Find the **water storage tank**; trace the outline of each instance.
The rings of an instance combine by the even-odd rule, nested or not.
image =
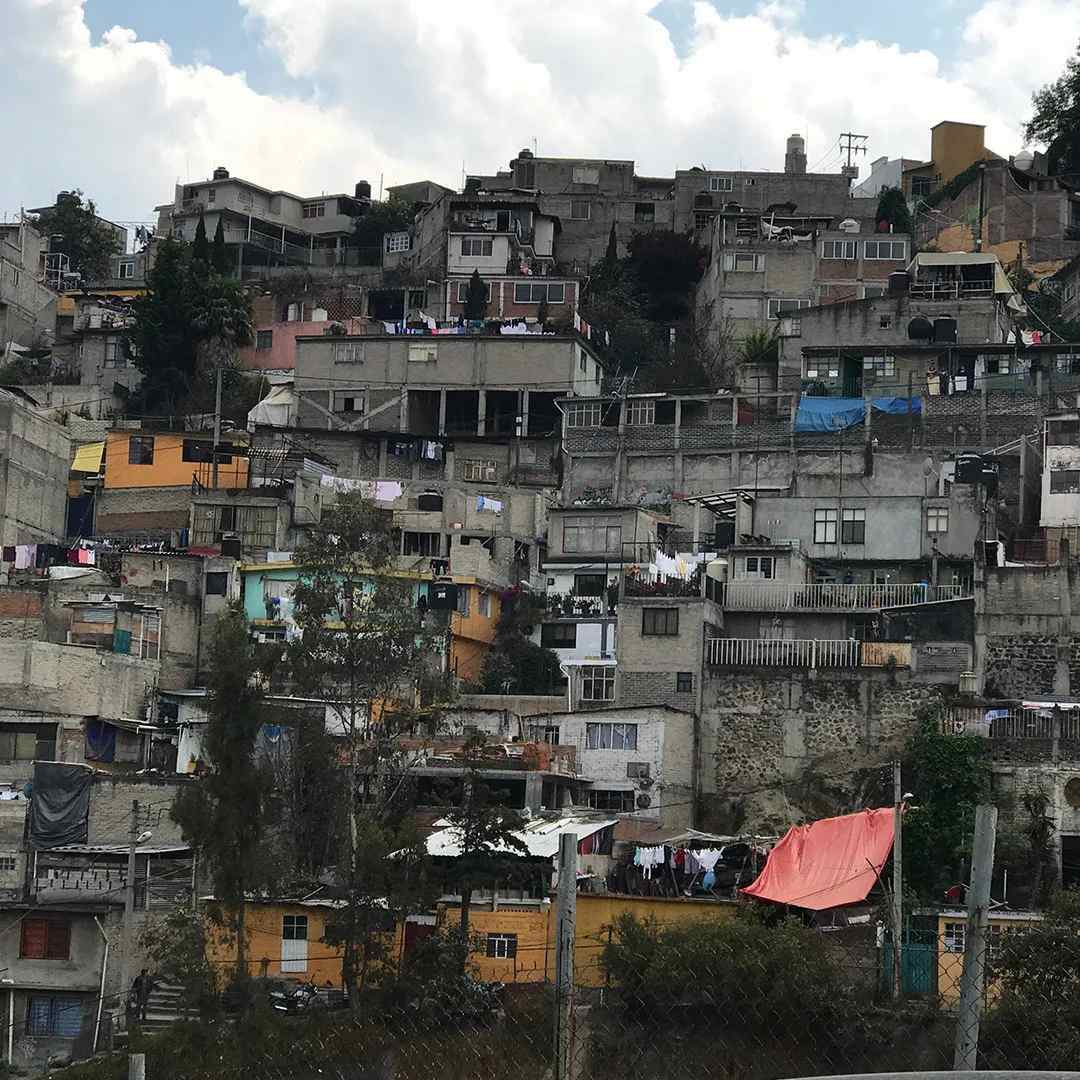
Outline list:
[[[217,166],[214,170],[212,175],[214,180],[221,180],[228,179],[230,176],[228,169],[223,166]]]
[[[788,137],[786,146],[785,165],[785,173],[790,175],[797,174],[805,174],[807,170],[807,162],[805,140],[800,134],[794,133]]]
[[[933,340],[934,332],[934,328],[929,319],[922,315],[916,315],[909,321],[907,334],[910,340],[917,341],[929,341]]]
[[[889,274],[888,281],[888,291],[889,295],[902,295],[908,293],[910,286],[910,275],[905,271],[895,271]]]
[[[955,344],[957,340],[957,319],[947,316],[934,318],[933,327],[933,339],[935,343],[942,343]]]
[[[843,220],[838,224],[837,229],[842,232],[848,234],[856,234],[860,232],[860,224],[856,219],[848,218]]]
[[[1034,160],[1034,154],[1027,150],[1017,153],[1013,159],[1013,164],[1016,169],[1026,172],[1030,172],[1033,166]]]
[[[355,185],[354,192],[356,199],[366,199],[370,201],[371,197],[371,184],[365,180],[360,180]]]

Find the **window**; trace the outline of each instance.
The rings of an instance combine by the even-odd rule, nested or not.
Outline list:
[[[571,649],[576,647],[576,623],[546,623],[541,625],[541,646],[545,648],[558,649]]]
[[[867,284],[862,286],[862,298],[867,299],[874,298],[878,298],[886,295],[887,286],[879,284]]]
[[[490,238],[463,236],[461,240],[461,256],[466,257],[490,257],[493,252],[493,240]]]
[[[635,793],[633,789],[617,790],[591,790],[587,793],[589,807],[596,810],[620,813],[629,813],[635,809]]]
[[[340,413],[363,414],[365,410],[365,393],[361,390],[334,391],[333,400],[333,411]]]
[[[20,959],[31,959],[69,960],[71,927],[69,920],[56,918],[25,918],[21,925]]]
[[[570,202],[570,209],[569,218],[577,220],[589,220],[591,216],[591,204],[586,200],[574,200],[573,198]]]
[[[563,520],[563,551],[567,553],[588,552],[598,552],[621,553],[621,524],[612,522],[606,518],[569,517]]]
[[[74,996],[33,995],[28,998],[25,1031],[28,1036],[57,1036],[71,1038],[76,1038],[81,1033],[83,1006],[82,999]]]
[[[648,762],[627,762],[627,777],[630,779],[648,779],[650,776],[650,766]]]
[[[408,354],[408,363],[433,363],[437,362],[437,345],[429,342],[421,342],[419,343],[410,343]]]
[[[546,299],[548,303],[563,303],[565,299],[565,283],[560,283],[517,283],[514,288],[514,302],[522,304],[538,304]]]
[[[713,219],[713,214],[697,211],[694,213],[694,225],[695,229],[706,229],[711,226]]]
[[[19,761],[31,761],[35,759],[49,760],[44,751],[54,752],[55,744],[55,729],[50,726],[40,737],[37,731],[0,731],[0,761],[8,762]]]
[[[679,632],[679,608],[650,608],[642,609],[642,636],[676,636]]]
[[[936,184],[936,177],[930,176],[913,176],[911,182],[911,192],[912,196],[926,196],[930,194],[934,191]]]
[[[747,577],[766,579],[772,579],[774,575],[774,558],[770,556],[747,556],[745,562],[745,573]]]
[[[825,260],[854,260],[857,256],[857,242],[853,240],[823,240],[821,258]]]
[[[655,207],[653,203],[635,203],[635,223],[653,225],[655,220]]]
[[[892,316],[887,314],[882,314],[879,318],[879,329],[887,330],[892,328]]]
[[[1011,359],[1008,355],[990,354],[984,354],[983,358],[987,375],[1006,375],[1010,373],[1011,367]]]
[[[257,330],[256,335],[256,351],[268,351],[272,349],[273,341],[273,330]]]
[[[581,699],[588,701],[614,701],[615,679],[615,666],[586,666],[582,670]],[[634,746],[624,748],[636,748],[636,726],[634,732]],[[634,725],[614,725],[620,727],[625,727]]]
[[[894,356],[888,356],[869,356],[863,357],[863,368],[864,374],[871,373],[879,378],[896,378],[896,362]]]
[[[478,615],[485,617],[490,617],[491,610],[490,593],[484,590],[479,590],[477,598],[477,607]]]
[[[533,741],[557,746],[560,742],[560,727],[556,724],[535,724],[530,726],[529,733],[529,738]]]
[[[212,187],[207,189],[207,201],[210,203],[216,202],[216,189]]]
[[[308,940],[308,917],[304,915],[283,915],[282,940],[304,941]]]
[[[627,402],[626,411],[626,424],[636,426],[646,426],[655,424],[655,400],[649,399],[631,399]]]
[[[587,355],[584,349],[579,349],[579,370],[584,374],[587,370]]]
[[[948,507],[930,507],[927,511],[927,532],[931,534],[947,533],[949,526],[949,511]]]
[[[582,166],[572,167],[572,183],[576,184],[597,185],[599,182],[599,168],[595,167]]]
[[[586,723],[586,749],[637,750],[637,725],[626,723],[598,723]]]
[[[602,574],[576,574],[574,581],[574,593],[579,596],[586,597],[602,597],[606,595],[607,588],[606,575]]]
[[[485,482],[493,482],[497,480],[497,462],[489,459],[465,459],[463,463],[463,477],[464,481]]]
[[[17,856],[14,854],[0,854],[0,871],[14,872],[17,867]]]
[[[844,509],[842,513],[841,532],[841,544],[861,545],[865,543],[866,513],[864,509]]]
[[[907,246],[905,241],[891,240],[866,240],[864,244],[864,257],[868,260],[892,260],[901,261],[906,259]]]
[[[1052,469],[1050,473],[1050,494],[1080,494],[1080,470],[1074,469]]]
[[[335,364],[351,364],[362,363],[364,358],[364,345],[358,342],[338,341],[333,345],[333,360]]]
[[[384,249],[387,254],[403,253],[409,251],[411,247],[411,234],[406,231],[385,234],[384,239]]]
[[[118,264],[118,277],[121,279],[129,279],[134,277],[135,269],[135,262],[132,260],[121,260]]]
[[[943,945],[945,953],[963,953],[965,947],[966,923],[962,922],[946,922],[944,928]]]
[[[805,370],[805,378],[816,380],[839,379],[839,367],[833,366],[837,361],[824,359],[819,361],[807,360]]]
[[[210,440],[184,439],[182,445],[182,461],[192,463],[212,462],[214,458],[213,444]],[[230,464],[234,448],[232,443],[219,443],[217,451],[217,459],[219,463]],[[236,510],[232,506],[227,509]]]
[[[229,575],[228,572],[208,572],[205,576],[205,591],[206,595],[219,595],[223,596],[227,595]]]
[[[693,693],[693,674],[690,672],[676,672],[676,693]]]
[[[103,367],[108,368],[119,368],[127,366],[127,359],[124,342],[114,339],[110,339],[105,342],[105,350],[103,363]]]
[[[470,609],[469,604],[469,598],[470,588],[467,586],[458,586],[457,593],[457,599],[456,612],[466,618],[469,614]]]
[[[837,509],[815,509],[814,520],[814,544],[835,544],[837,540],[837,530],[839,514]]]
[[[517,947],[517,935],[508,933],[488,933],[486,941],[486,954],[487,958],[506,959],[512,959],[516,957]]]
[[[469,285],[469,282],[457,282],[457,302],[463,304],[466,302]],[[492,298],[492,284],[485,281],[484,285],[486,292],[486,302],[490,303]]]
[[[768,300],[768,318],[779,318],[797,314],[799,310],[810,307],[812,302],[808,299],[773,298]]]
[[[316,202],[312,203],[307,203],[303,204],[302,213],[303,217],[307,219],[324,217],[326,213],[326,206],[325,202]]]
[[[765,272],[765,255],[746,252],[738,253],[728,253],[724,255],[724,269],[728,272]]]
[[[731,192],[733,189],[733,181],[731,177],[717,176],[709,177],[709,192]]]
[[[444,547],[443,534],[439,533],[404,531],[402,535],[403,543],[403,555],[410,556],[421,556],[438,557],[443,555]]]
[[[131,436],[129,440],[128,463],[136,465],[152,465],[154,458],[154,438],[150,436]]]

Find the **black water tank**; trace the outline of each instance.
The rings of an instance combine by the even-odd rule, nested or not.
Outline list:
[[[223,536],[220,544],[222,557],[229,557],[237,559],[242,558],[242,544],[240,538],[235,536]]]
[[[479,193],[482,182],[480,177],[469,177],[466,181],[463,194],[473,196]]]
[[[443,496],[435,492],[425,492],[417,496],[417,507],[419,511],[441,511],[443,508]]]
[[[920,341],[929,341],[933,339],[934,333],[934,328],[929,319],[921,315],[916,315],[909,322],[907,332],[909,340]]]
[[[893,271],[888,278],[888,291],[889,295],[901,295],[906,294],[909,290],[911,281],[910,276],[906,271]]]
[[[534,156],[533,152],[527,148],[525,148],[519,151],[518,160],[532,159]]]
[[[365,199],[370,200],[371,196],[371,184],[364,180],[356,182],[354,191],[355,197],[359,199]]]
[[[458,602],[458,586],[451,582],[434,582],[428,585],[428,602],[430,610],[455,610]]]
[[[228,179],[230,176],[228,169],[223,166],[219,166],[213,170],[213,180],[221,180]]]
[[[956,461],[955,474],[955,483],[975,485],[981,482],[985,466],[980,455],[973,453],[967,453],[959,456]]]
[[[957,319],[947,316],[934,318],[933,329],[933,339],[935,343],[942,343],[955,344],[957,340]]]

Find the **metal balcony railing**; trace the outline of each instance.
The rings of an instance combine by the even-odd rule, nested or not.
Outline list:
[[[825,640],[801,639],[713,638],[706,641],[706,664],[713,667],[741,666],[791,667],[812,669],[821,668],[857,668],[860,662],[860,642],[853,639]]]
[[[724,583],[722,606],[728,610],[803,611],[843,611],[874,610],[887,607],[957,599],[972,595],[971,590],[963,585],[932,586],[920,583],[859,584],[831,583],[794,584],[778,582],[736,580]]]
[[[952,281],[912,282],[908,293],[912,298],[930,301],[988,298],[994,296],[992,279],[985,279],[977,281]]]

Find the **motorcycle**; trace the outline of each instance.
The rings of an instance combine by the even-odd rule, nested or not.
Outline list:
[[[319,996],[318,988],[314,982],[309,980],[308,982],[300,983],[286,992],[274,995],[273,1006],[275,1010],[289,1014],[294,1014],[327,1007],[325,1001]]]

